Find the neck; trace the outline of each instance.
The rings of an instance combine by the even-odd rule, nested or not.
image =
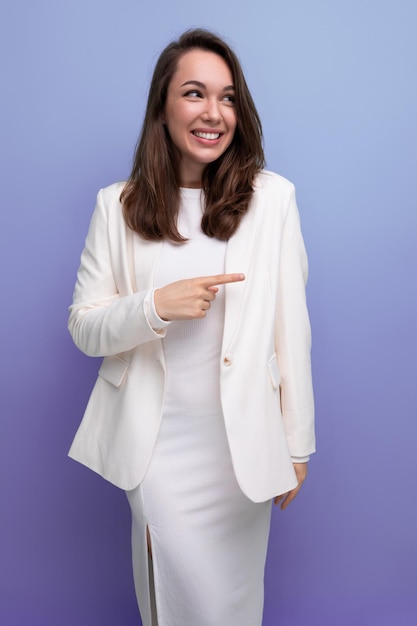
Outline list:
[[[182,188],[197,189],[201,189],[201,182],[189,183],[187,183],[181,182],[180,187]]]
[[[201,188],[202,184],[202,176],[204,167],[202,164],[190,163],[183,158],[180,163],[180,186],[186,188],[192,188],[197,189]]]

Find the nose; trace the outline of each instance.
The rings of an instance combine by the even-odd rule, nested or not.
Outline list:
[[[203,115],[203,119],[208,122],[208,121],[213,122],[219,122],[221,119],[221,114],[219,104],[217,98],[211,98],[206,100],[206,108]]]

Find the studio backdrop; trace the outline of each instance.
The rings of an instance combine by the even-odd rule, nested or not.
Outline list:
[[[78,353],[65,327],[81,251],[98,189],[128,175],[155,60],[166,43],[193,25],[216,30],[238,53],[263,123],[267,166],[295,182],[310,266],[308,296],[312,325],[318,449],[310,464],[309,478],[296,501],[284,513],[274,508],[265,584],[265,626],[368,626],[411,626],[417,623],[417,525],[415,453],[417,433],[416,385],[417,155],[417,4],[412,0],[262,0],[255,2],[212,0],[209,4],[191,0],[74,0],[70,2],[15,0],[1,5],[1,267],[0,623],[6,626],[139,626],[130,565],[130,514],[124,493],[67,458],[68,448],[81,418],[101,361]]]

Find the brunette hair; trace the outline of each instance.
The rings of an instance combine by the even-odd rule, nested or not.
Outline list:
[[[179,39],[169,44],[162,52],[157,62],[151,83],[143,126],[137,145],[131,174],[120,196],[127,225],[144,239],[151,240],[168,239],[175,242],[185,241],[176,227],[180,194],[179,190],[178,153],[164,125],[163,120],[168,87],[176,70],[179,59],[187,52],[193,49],[201,49],[216,53],[225,60],[232,74],[235,92],[235,106],[237,123],[233,139],[226,151],[215,161],[206,165],[203,172],[202,183],[205,199],[205,207],[201,225],[205,235],[227,241],[234,233],[247,210],[252,196],[255,175],[264,167],[261,122],[245,80],[241,66],[235,54],[225,42],[216,35],[204,29],[194,29],[184,32]]]

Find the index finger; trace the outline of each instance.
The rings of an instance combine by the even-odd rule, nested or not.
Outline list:
[[[243,281],[245,279],[245,275],[242,273],[233,273],[229,274],[223,274],[211,276],[203,277],[202,282],[205,287],[209,287],[224,284]]]

